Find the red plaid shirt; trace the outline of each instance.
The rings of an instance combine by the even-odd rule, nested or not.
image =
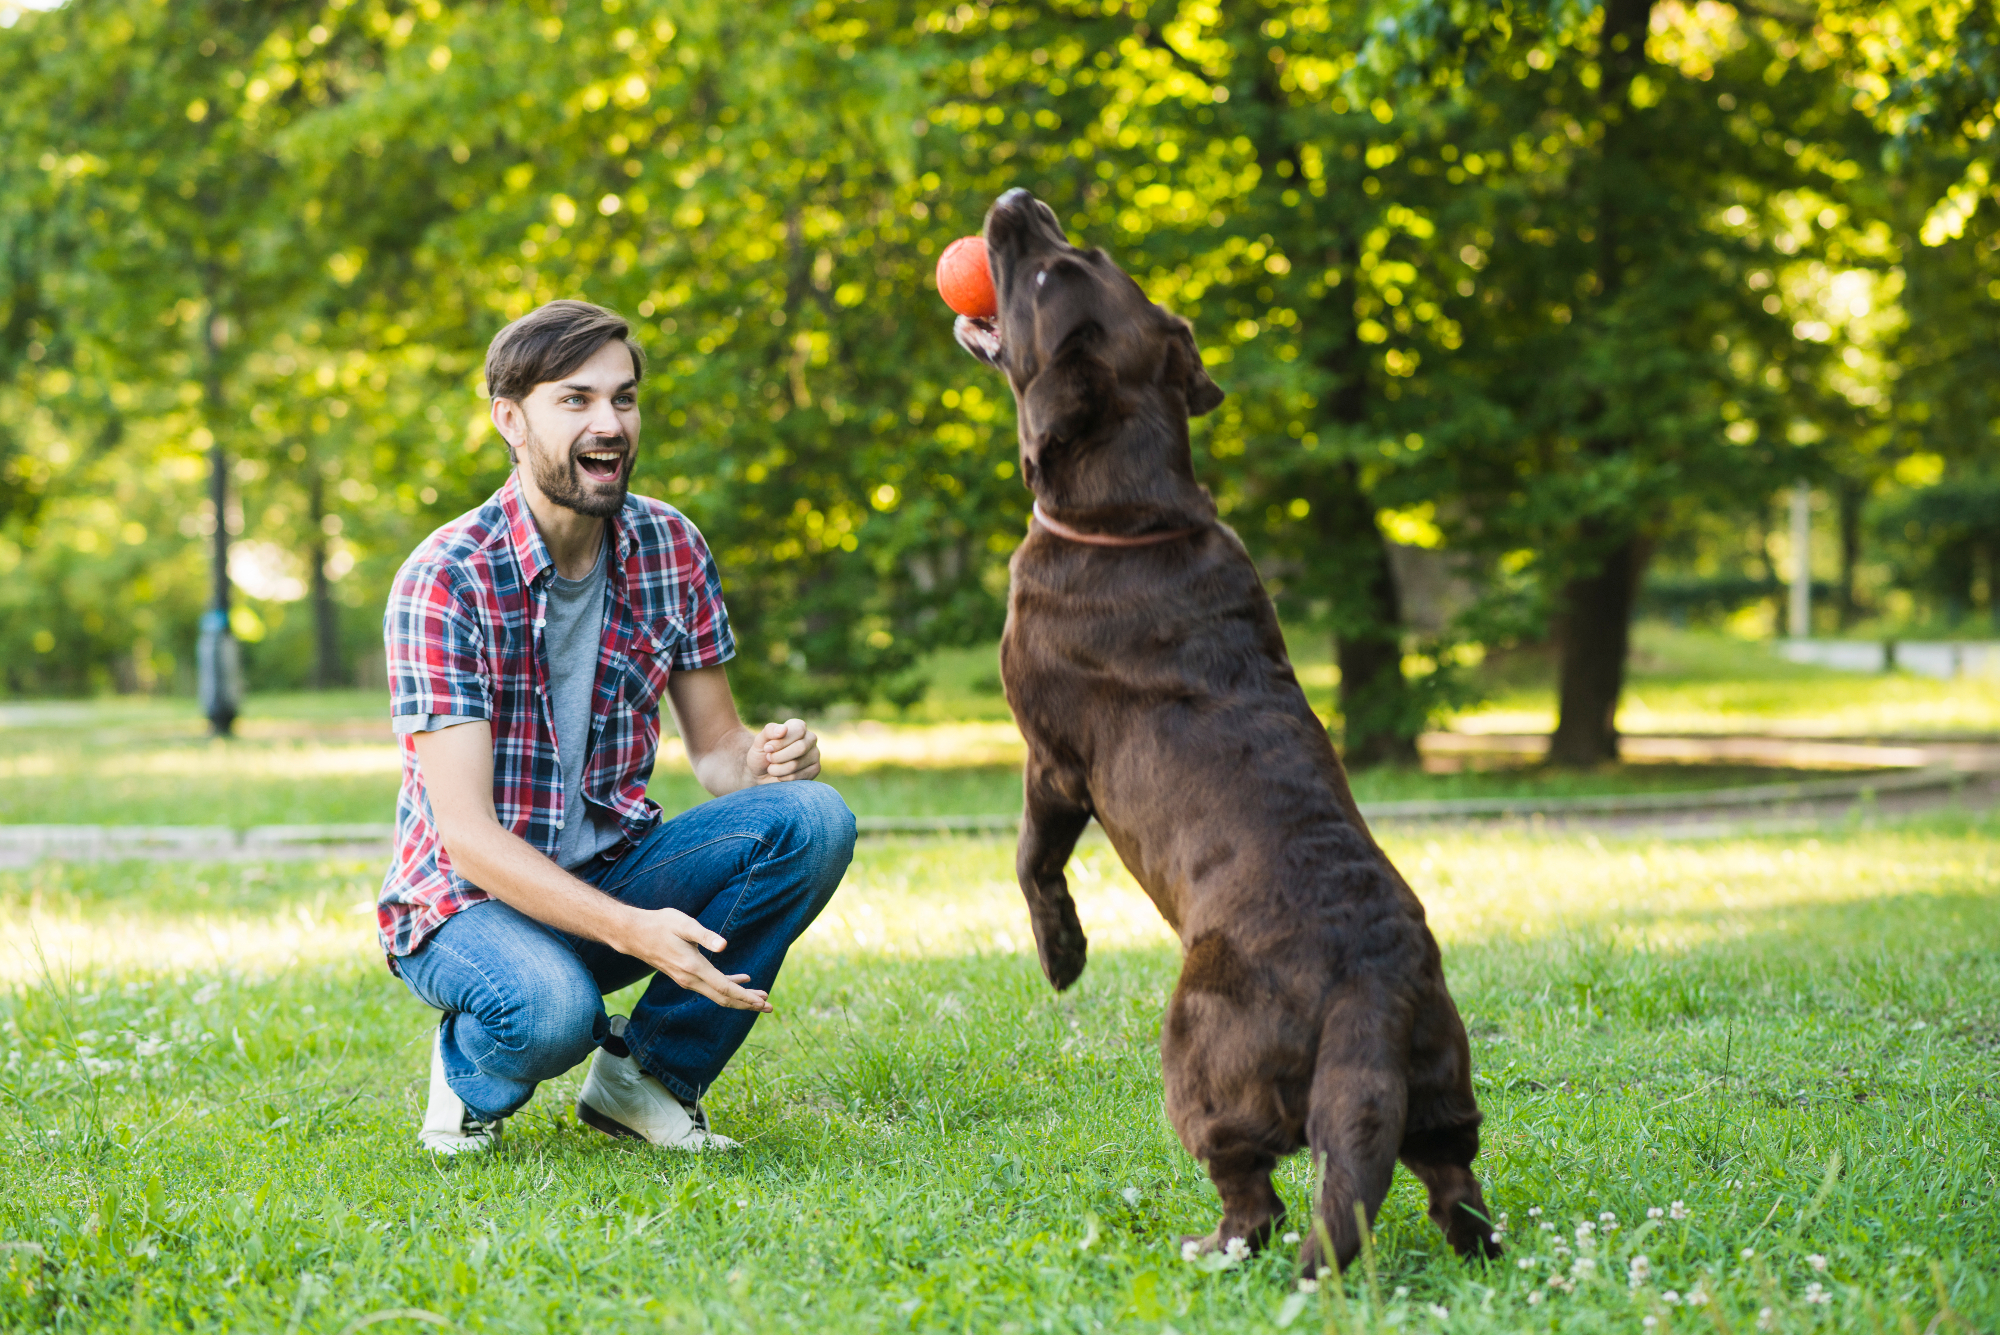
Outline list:
[[[501,824],[547,855],[556,854],[565,804],[542,633],[554,566],[515,477],[482,506],[437,530],[400,569],[384,615],[392,715],[449,715],[487,719],[494,734],[494,805]],[[656,500],[630,495],[611,525],[614,557],[608,564],[609,601],[598,659],[583,796],[616,814],[628,840],[637,841],[660,818],[661,808],[645,796],[658,745],[660,701],[671,671],[720,665],[735,654],[716,567],[697,528],[674,508]],[[432,817],[412,738],[404,735],[395,855],[377,905],[381,944],[389,956],[409,955],[454,912],[490,896],[453,872]]]

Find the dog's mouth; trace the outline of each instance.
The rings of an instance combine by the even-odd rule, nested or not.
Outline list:
[[[621,477],[627,462],[628,452],[622,445],[608,446],[599,444],[580,451],[574,456],[579,471],[593,480],[603,482],[615,482]]]
[[[1017,187],[1002,194],[989,209],[983,227],[999,310],[1008,311],[1014,283],[1036,267],[1032,261],[1046,252],[1066,250],[1069,244],[1052,210],[1028,191]],[[999,317],[959,317],[954,322],[954,337],[964,349],[989,366],[1001,369],[1004,340]]]

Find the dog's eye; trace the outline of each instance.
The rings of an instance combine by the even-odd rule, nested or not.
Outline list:
[[[1042,270],[1037,273],[1036,278],[1036,285],[1039,287],[1045,284],[1048,276],[1047,270]]]

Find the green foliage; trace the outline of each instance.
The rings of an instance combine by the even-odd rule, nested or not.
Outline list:
[[[661,0],[534,4],[77,0],[0,31],[0,569],[0,686],[11,693],[184,688],[214,524],[238,534],[239,623],[256,683],[352,682],[393,569],[424,532],[480,500],[505,474],[477,383],[484,344],[500,323],[553,296],[584,295],[626,311],[653,355],[641,488],[686,508],[715,544],[744,647],[737,686],[756,705],[921,697],[926,653],[991,637],[1023,512],[1002,385],[953,346],[928,270],[1002,188],[1024,184],[1052,202],[1078,239],[1108,247],[1158,300],[1190,317],[1228,400],[1196,429],[1201,474],[1264,565],[1283,606],[1340,641],[1348,734],[1407,736],[1464,696],[1463,648],[1540,637],[1562,586],[1635,541],[1675,570],[1702,574],[1797,476],[1858,496],[1991,472],[1995,208],[1984,162],[1995,48],[1980,5],[1736,10],[1639,3],[1500,9],[1409,0],[1345,3],[943,5],[892,0],[716,7]],[[1388,575],[1397,543],[1429,549],[1465,595],[1421,608]],[[232,503],[217,517],[204,499],[209,446],[231,460]],[[1897,551],[1888,580],[1933,590],[1924,553]],[[1605,24],[1652,24],[1636,49]],[[312,599],[341,624],[323,641]]]

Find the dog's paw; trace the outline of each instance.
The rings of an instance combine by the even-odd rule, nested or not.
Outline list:
[[[1084,970],[1087,959],[1087,943],[1079,932],[1072,940],[1054,944],[1042,943],[1040,950],[1040,960],[1046,976],[1058,991],[1065,990],[1077,981]]]

